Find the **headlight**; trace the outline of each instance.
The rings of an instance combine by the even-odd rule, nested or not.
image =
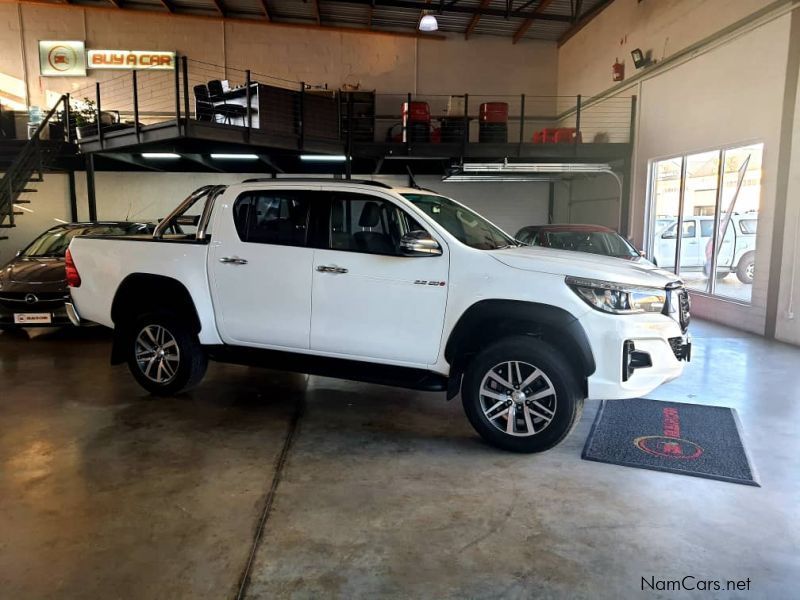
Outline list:
[[[578,296],[594,308],[606,312],[616,314],[661,313],[666,305],[666,293],[665,289],[630,286],[603,281],[570,277],[566,277],[566,283]]]

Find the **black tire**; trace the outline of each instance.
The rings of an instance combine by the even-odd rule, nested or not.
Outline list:
[[[752,284],[754,278],[755,256],[755,251],[748,251],[741,257],[736,270],[737,277],[743,284]]]
[[[191,388],[201,381],[207,369],[208,358],[196,335],[185,321],[171,313],[156,313],[140,316],[131,328],[126,341],[128,366],[132,374],[139,384],[153,395],[162,396],[174,395]],[[152,360],[143,359],[144,365],[149,366],[149,376],[146,372],[146,367],[141,366],[136,355],[139,336],[144,336],[148,327],[152,333],[160,328],[166,331],[165,340],[172,340],[165,343],[163,347],[177,348],[177,361],[164,358],[166,372],[161,381],[157,381],[154,376],[162,373],[157,368],[162,359],[156,355]],[[148,344],[152,342],[152,338],[144,337]]]
[[[473,358],[466,370],[461,391],[463,407],[471,424],[484,440],[500,449],[523,453],[532,453],[545,451],[559,444],[569,433],[580,418],[583,406],[584,397],[580,380],[568,362],[558,350],[541,340],[528,336],[511,336],[503,339],[487,347]],[[519,408],[527,418],[520,417],[512,426],[518,435],[507,433],[508,417],[498,415],[495,422],[489,419],[482,404],[482,393],[490,390],[482,388],[487,377],[487,385],[499,385],[496,381],[488,384],[490,370],[513,385],[524,383],[528,376],[532,376],[534,366],[544,375],[532,381],[529,386],[517,391],[522,393],[512,405],[515,412]],[[504,374],[502,363],[522,364],[510,381]],[[530,396],[547,392],[552,387],[555,395],[543,397],[536,407],[532,398],[525,398],[524,393]],[[544,419],[540,419],[538,432],[536,418],[531,411],[552,417],[545,425]],[[516,430],[518,425],[532,428],[536,432],[527,436]],[[497,415],[506,409],[501,405],[495,412],[489,411],[491,415]],[[485,395],[486,402],[502,402],[501,398],[488,399]],[[509,365],[506,370],[518,369]]]

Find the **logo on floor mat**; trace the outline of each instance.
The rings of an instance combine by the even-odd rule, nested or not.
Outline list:
[[[638,437],[633,440],[634,445],[641,450],[649,454],[666,458],[685,459],[697,459],[703,454],[703,448],[691,441],[681,438],[680,416],[677,408],[669,407],[663,409],[663,435],[643,436]]]

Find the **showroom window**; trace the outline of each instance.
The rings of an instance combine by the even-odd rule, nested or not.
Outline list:
[[[250,192],[241,195],[234,204],[234,219],[237,231],[241,240],[246,242],[294,246],[306,246],[309,214],[309,201],[306,193],[295,191],[266,191],[264,192]]]
[[[657,265],[678,274],[691,289],[743,302],[750,302],[755,269],[756,237],[760,202],[763,144],[726,148],[653,161],[650,176],[650,256]]]

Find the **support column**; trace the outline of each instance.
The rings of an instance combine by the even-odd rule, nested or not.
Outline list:
[[[89,218],[90,221],[97,221],[96,195],[94,159],[94,154],[91,153],[86,156],[86,170],[87,198]]]
[[[798,81],[800,77],[800,11],[794,10],[791,16],[790,34],[781,123],[781,134],[778,155],[775,202],[771,242],[771,248],[765,324],[765,337],[772,339],[776,338],[778,326],[778,315],[781,286],[781,275],[784,251],[789,186],[792,152],[800,149],[793,149],[794,116],[798,99]]]
[[[75,178],[75,174],[74,170],[70,170],[68,174],[69,198],[70,202],[70,217],[72,222],[77,222],[79,218],[78,213]]]

